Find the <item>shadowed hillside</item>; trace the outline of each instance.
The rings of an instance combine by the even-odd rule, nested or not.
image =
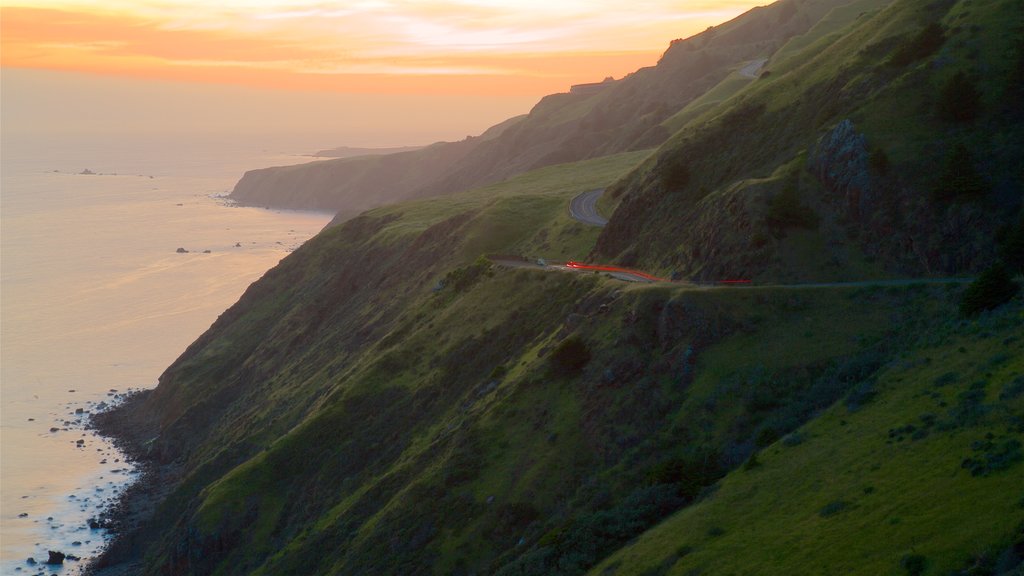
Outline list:
[[[752,59],[768,57],[793,37],[805,33],[832,9],[850,0],[786,0],[754,10],[688,39],[673,42],[656,66],[642,69],[594,93],[562,93],[544,97],[527,116],[510,119],[478,137],[455,143],[438,143],[419,151],[388,156],[320,162],[312,165],[255,170],[246,174],[231,193],[232,199],[248,205],[340,211],[345,218],[371,207],[403,200],[461,191],[540,167],[657,146],[671,135],[661,123]]]

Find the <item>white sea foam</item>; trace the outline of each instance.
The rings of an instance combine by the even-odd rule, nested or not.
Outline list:
[[[50,549],[87,558],[103,545],[104,531],[89,529],[87,522],[133,475],[113,448],[78,425],[97,404],[112,399],[110,390],[152,387],[160,373],[264,272],[324,226],[331,215],[230,207],[220,198],[248,168],[304,162],[302,154],[331,143],[313,142],[298,146],[281,144],[269,151],[251,141],[241,142],[158,138],[102,142],[95,138],[17,138],[4,134],[0,188],[0,423],[0,574],[37,573],[41,568],[26,565],[28,556],[44,562]],[[75,574],[82,562],[67,562],[62,573]]]

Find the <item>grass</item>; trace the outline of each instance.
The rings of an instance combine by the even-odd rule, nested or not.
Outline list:
[[[971,443],[990,435],[1020,438],[1023,432],[1010,416],[1024,407],[1019,398],[1010,403],[995,402],[1002,387],[1024,369],[1020,343],[1000,344],[1003,339],[1013,335],[1021,310],[1004,310],[982,341],[972,334],[973,327],[950,323],[943,345],[919,349],[887,367],[877,380],[878,398],[852,414],[841,402],[799,430],[805,441],[791,448],[779,442],[759,452],[757,469],[734,471],[722,481],[714,496],[678,513],[594,569],[593,574],[639,574],[672,556],[682,544],[693,549],[674,563],[668,574],[686,574],[695,569],[704,574],[759,573],[813,574],[828,573],[899,574],[899,561],[905,554],[923,554],[928,560],[927,574],[943,574],[967,564],[971,554],[1008,544],[1012,533],[1024,519],[1024,511],[1017,506],[1024,481],[1024,467],[1018,464],[985,478],[974,477],[961,467],[961,461],[972,453]],[[987,381],[985,401],[995,407],[981,422],[930,434],[920,440],[894,439],[883,432],[912,424],[923,427],[921,415],[937,414],[941,419],[957,396],[973,381]],[[947,370],[960,371],[965,381],[936,395],[933,382]],[[984,363],[1002,348],[1012,357],[993,370]],[[713,539],[704,536],[710,526],[723,526],[726,533]]]
[[[568,215],[568,201],[579,193],[605,186],[617,179],[648,155],[650,151],[638,151],[569,164],[547,167],[514,177],[500,183],[445,197],[405,203],[368,212],[373,217],[401,216],[385,228],[375,240],[389,243],[421,232],[459,213],[472,212],[478,213],[469,231],[469,237],[462,243],[460,257],[472,259],[483,253],[524,253],[556,259],[580,258],[592,249],[600,229],[575,223]]]

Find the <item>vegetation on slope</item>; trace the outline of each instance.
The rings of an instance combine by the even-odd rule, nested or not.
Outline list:
[[[481,255],[496,253],[570,259],[589,253],[701,276],[739,272],[772,279],[878,278],[900,269],[921,273],[970,270],[999,257],[1017,271],[1017,182],[1007,164],[1019,154],[1019,132],[998,122],[1021,112],[1004,104],[1016,88],[1009,64],[993,57],[1014,46],[1010,0],[933,4],[901,0],[877,14],[850,19],[768,67],[771,72],[688,124],[657,152],[639,151],[542,168],[476,190],[378,208],[327,229],[262,278],[166,371],[157,389],[121,409],[124,416],[157,422],[158,434],[145,444],[153,461],[176,479],[153,517],[107,557],[142,556],[147,574],[662,574],[776,572],[933,573],[1019,565],[1021,458],[1021,300],[1012,277],[997,278],[1004,291],[965,319],[959,309],[973,294],[960,283],[875,286],[704,288],[683,284],[632,286],[591,274],[496,269]],[[917,187],[936,173],[956,141],[980,147],[985,129],[996,142],[972,158],[989,185],[978,198],[945,197]],[[950,117],[927,88],[954,84],[964,46],[993,74],[966,77],[983,97],[974,119]],[[565,209],[572,195],[616,182],[614,219],[604,231],[573,222]],[[770,23],[795,4],[778,4],[697,38],[711,46],[746,38],[749,22]],[[554,99],[538,105],[549,121],[587,117],[589,108],[561,108]],[[685,60],[703,44],[679,42],[665,56]]]
[[[676,514],[592,570],[592,574],[710,574],[761,573],[770,574],[1010,574],[1024,568],[1024,457],[1024,343],[1019,332],[1024,310],[1019,304],[976,321],[953,318],[919,334],[911,351],[902,353],[870,380],[870,396],[861,393],[831,407],[810,423],[762,449],[745,467],[730,473],[703,501]]]
[[[899,1],[880,11],[863,15],[845,28],[766,66],[770,74],[686,125],[649,160],[611,190],[619,204],[598,243],[597,256],[695,277],[741,276],[775,280],[839,279],[849,277],[850,261],[875,263],[876,273],[951,275],[980,271],[994,260],[990,247],[999,228],[1015,220],[1021,206],[1022,136],[1018,95],[1022,21],[1018,4],[1010,0],[963,1]],[[768,203],[795,183],[802,201],[819,215],[820,226],[814,234],[779,230],[767,210]],[[805,253],[803,270],[785,259],[794,249]]]
[[[723,475],[766,459],[764,449],[837,405],[870,404],[879,375],[922,345],[920,334],[943,334],[959,298],[959,287],[816,289],[778,288],[707,290],[675,285],[632,287],[591,275],[495,269],[475,259],[481,252],[514,252],[534,244],[546,228],[551,250],[576,250],[577,235],[561,233],[567,198],[627,170],[645,156],[637,153],[605,161],[553,168],[480,191],[374,211],[322,233],[261,280],[166,372],[158,388],[133,409],[152,413],[163,422],[152,453],[184,470],[180,482],[145,530],[147,573],[198,574],[580,574],[682,507],[702,505]],[[985,532],[979,538],[996,547],[1006,535]],[[814,554],[814,540],[792,544]],[[1020,475],[1014,463],[1005,474]]]

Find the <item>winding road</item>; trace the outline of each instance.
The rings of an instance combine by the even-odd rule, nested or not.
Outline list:
[[[490,260],[495,264],[507,267],[539,269],[549,271],[589,272],[606,274],[614,278],[630,282],[649,283],[670,281],[640,271],[613,266],[591,264],[574,261],[562,262],[534,261],[516,256],[491,256]],[[843,287],[895,286],[907,286],[917,284],[960,284],[972,282],[971,278],[912,278],[818,283],[772,284],[758,285],[764,288],[820,288]],[[600,215],[597,209],[597,202],[605,189],[597,189],[581,193],[572,198],[569,204],[569,212],[572,219],[587,225],[602,227],[609,221]],[[750,279],[733,279],[705,282],[695,282],[691,281],[673,282],[707,288],[751,285]],[[764,63],[764,59],[750,63],[742,72],[756,73]]]
[[[579,194],[570,200],[569,209],[570,216],[574,219],[584,224],[600,227],[606,226],[608,220],[600,215],[597,208],[597,202],[605,189],[598,189]]]
[[[757,79],[760,72],[768,59],[766,58],[762,58],[751,62],[739,70],[739,75],[751,79]]]

